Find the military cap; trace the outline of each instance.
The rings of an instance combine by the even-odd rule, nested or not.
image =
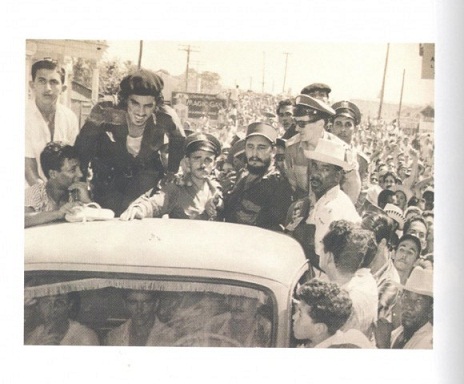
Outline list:
[[[256,122],[249,125],[248,125],[246,134],[246,138],[253,136],[259,135],[264,137],[268,139],[272,144],[275,144],[276,142],[277,137],[277,133],[275,129],[270,125],[265,123],[260,122]]]
[[[356,126],[357,124],[358,126],[361,120],[361,113],[358,107],[353,103],[349,101],[340,101],[332,105],[332,107],[335,111],[336,113],[335,117],[339,116],[343,116],[348,117],[354,120]]]
[[[213,152],[216,157],[221,153],[221,144],[217,138],[211,134],[198,132],[194,132],[185,139],[184,150],[184,154],[188,155],[196,151],[201,150]]]
[[[127,96],[132,94],[139,95],[148,96],[152,96],[157,97],[161,92],[164,86],[163,79],[151,70],[140,69],[123,78],[120,84],[120,94]]]
[[[314,91],[319,90],[326,91],[328,95],[329,93],[330,95],[331,89],[327,84],[321,83],[313,83],[303,88],[300,93],[308,95]]]
[[[301,94],[296,97],[295,102],[296,108],[295,106],[294,116],[303,116],[308,115],[308,110],[312,114],[316,115],[317,114],[321,114],[326,117],[335,116],[335,111],[330,106],[319,100],[306,94]]]

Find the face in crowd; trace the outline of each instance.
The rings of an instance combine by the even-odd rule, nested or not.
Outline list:
[[[215,155],[213,152],[202,150],[198,150],[193,152],[187,157],[190,167],[192,177],[200,180],[208,177],[212,172],[216,162],[215,159]]]
[[[61,79],[61,75],[56,70],[46,69],[39,69],[36,74],[35,79],[29,83],[32,90],[34,91],[36,103],[37,103],[39,107],[43,107],[45,108],[53,106],[57,103],[58,98],[62,92],[66,91],[66,86],[62,83]]]
[[[298,116],[294,118],[295,122],[297,126],[297,130],[300,134],[301,141],[306,142],[310,142],[316,145],[317,141],[322,135],[324,130],[325,122],[323,119],[321,119],[314,121],[310,116],[306,115],[304,116]]]
[[[396,200],[396,205],[404,211],[407,207],[407,199],[406,194],[402,191],[397,191],[395,192]]]
[[[72,304],[67,294],[62,295],[56,295],[52,296],[42,297],[37,300],[38,304],[37,306],[38,312],[44,324],[51,326],[65,323],[68,319]]]
[[[402,326],[408,331],[414,332],[426,324],[431,319],[433,311],[433,300],[430,296],[423,295],[405,290],[402,295],[400,303],[402,312],[401,315]]]
[[[414,236],[417,237],[420,241],[422,249],[425,249],[427,246],[427,229],[423,222],[419,221],[413,221],[410,225],[405,234],[409,234]]]
[[[396,184],[396,180],[394,176],[390,175],[386,175],[386,177],[381,178],[380,181],[380,185],[382,188],[383,189],[392,189]]]
[[[310,181],[311,189],[315,194],[318,199],[323,195],[329,190],[335,186],[339,184],[343,176],[343,170],[339,167],[332,164],[325,163],[314,160],[310,160],[310,165],[311,172]]]
[[[354,120],[348,117],[344,116],[339,116],[334,119],[331,131],[334,134],[346,143],[351,144],[352,138],[354,131],[355,125]]]
[[[157,301],[155,297],[152,293],[143,291],[132,291],[127,294],[125,301],[125,305],[126,309],[129,313],[131,318],[134,325],[139,327],[144,326],[150,324],[153,320],[155,315],[155,311],[157,307]]]
[[[320,333],[319,324],[314,322],[313,318],[309,315],[311,307],[302,301],[297,301],[294,307],[293,324],[293,332],[296,339],[301,340],[307,339],[311,340],[316,338]]]
[[[416,261],[419,257],[419,250],[417,245],[412,239],[406,239],[401,241],[396,250],[394,260],[394,266],[399,272],[403,272],[408,275],[412,270]]]
[[[127,106],[127,111],[129,120],[132,125],[138,127],[144,127],[147,121],[152,115],[155,111],[156,105],[155,96],[146,95],[137,95],[133,94],[128,97]]]
[[[67,158],[63,160],[63,164],[60,171],[51,170],[49,171],[50,177],[57,185],[61,189],[65,190],[74,183],[80,181],[83,176],[80,168],[80,164],[78,159],[71,158]]]
[[[289,105],[287,105],[279,108],[278,115],[278,117],[279,123],[285,128],[283,129],[288,130],[293,123],[293,106]]]
[[[266,138],[260,135],[249,136],[246,140],[245,151],[247,162],[247,168],[251,174],[264,174],[269,167],[271,163],[275,150],[270,141]]]

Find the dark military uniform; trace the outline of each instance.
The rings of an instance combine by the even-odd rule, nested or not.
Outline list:
[[[110,106],[105,108],[97,104],[76,139],[76,145],[84,175],[91,178],[93,197],[102,207],[112,209],[118,217],[128,206],[131,202],[158,184],[159,180],[164,176],[166,171],[177,172],[180,160],[183,156],[184,133],[179,121],[172,108],[163,107],[156,113],[155,118],[150,118],[147,122],[143,134],[140,150],[137,156],[130,154],[126,145],[128,130],[125,111]],[[164,143],[165,133],[169,138],[169,159],[168,170],[164,169],[160,158],[159,149]]]
[[[245,172],[230,193],[224,197],[224,217],[227,222],[246,224],[279,231],[284,223],[287,212],[292,200],[292,188],[288,182],[275,168],[271,167],[265,175],[250,181],[249,173]]]

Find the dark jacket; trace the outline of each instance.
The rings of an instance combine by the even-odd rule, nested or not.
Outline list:
[[[247,183],[249,173],[247,171],[230,192],[224,198],[224,217],[226,222],[238,223],[256,226],[277,231],[282,231],[287,212],[291,203],[292,193],[292,188],[286,179],[275,168],[271,167],[265,175]]]
[[[134,157],[128,151],[126,145],[128,129],[124,111],[113,108],[103,108],[97,105],[93,110],[81,130],[76,140],[76,146],[84,176],[91,178],[93,196],[94,200],[104,208],[112,209],[118,217],[126,209],[131,202],[150,189],[155,187],[168,170],[164,170],[160,157],[159,150],[164,143],[164,135],[169,136],[169,153],[174,152],[168,165],[169,171],[176,172],[183,154],[184,133],[172,108],[162,108],[156,115],[156,124],[152,117],[147,122],[143,135],[139,154]]]

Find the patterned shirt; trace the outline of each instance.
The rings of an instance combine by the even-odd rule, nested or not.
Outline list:
[[[46,189],[46,183],[41,183],[39,182],[25,189],[25,208],[31,208],[37,213],[42,212],[46,212],[55,211],[59,208],[55,202],[48,196]]]

